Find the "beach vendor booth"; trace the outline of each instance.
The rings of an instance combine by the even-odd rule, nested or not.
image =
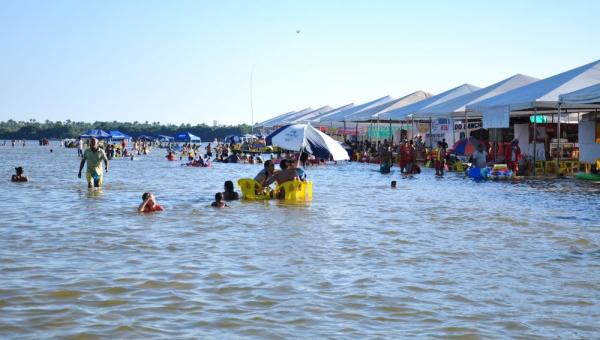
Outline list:
[[[491,152],[501,158],[503,152],[499,151],[500,147],[506,147],[509,142],[517,141],[522,156],[518,163],[525,174],[552,174],[563,175],[576,173],[579,169],[579,138],[577,125],[581,112],[593,111],[596,106],[589,104],[559,102],[559,95],[584,88],[600,82],[600,61],[596,61],[542,80],[537,81],[515,89],[466,106],[468,111],[482,115],[483,128],[490,129],[493,141],[498,143],[497,150],[494,145]]]
[[[596,108],[592,110],[589,108],[588,112],[581,115],[578,126],[579,142],[579,161],[585,165],[585,173],[576,174],[576,177],[583,179],[592,179],[600,182],[600,174],[597,173],[600,171],[600,112],[600,108]],[[572,105],[576,103],[585,104],[595,104],[600,106],[600,83],[589,87],[560,96],[560,102],[564,104]],[[590,174],[596,175],[590,178]]]

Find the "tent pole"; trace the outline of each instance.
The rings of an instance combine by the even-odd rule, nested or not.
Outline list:
[[[344,119],[343,126],[343,130],[344,128],[343,135],[344,143],[346,140],[346,122]]]
[[[535,177],[536,175],[536,160],[537,152],[536,154],[537,128],[537,108],[535,108],[534,111],[534,117],[533,136],[533,151],[534,155],[533,156],[533,173]]]
[[[453,146],[456,142],[455,133],[455,129],[454,120],[451,116],[450,121],[452,129],[453,138],[452,140]]]
[[[433,146],[433,140],[432,142],[433,137],[432,130],[432,119],[433,118],[429,117],[430,127],[429,131],[430,133],[430,149],[434,148],[433,147],[432,144]]]
[[[558,136],[557,137],[557,154],[558,152],[556,164],[557,168],[557,175],[560,175],[559,170],[561,154],[562,154],[561,145],[561,117],[561,103],[559,102],[557,111],[558,119],[557,125],[558,123],[557,132]]]

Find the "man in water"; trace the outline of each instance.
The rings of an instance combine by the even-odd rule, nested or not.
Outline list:
[[[264,168],[256,175],[254,179],[259,183],[263,186],[265,181],[275,173],[275,168],[274,164],[272,160],[268,160],[264,162]]]
[[[290,160],[285,159],[280,162],[280,166],[281,170],[276,172],[272,175],[265,181],[263,185],[264,187],[268,186],[274,182],[280,185],[283,183],[297,179],[298,179],[298,174],[296,170],[293,166],[290,166]],[[285,193],[283,189],[279,193],[279,198],[285,197]]]
[[[87,160],[87,168],[86,177],[88,184],[88,188],[97,187],[101,187],[103,182],[102,160],[105,164],[105,169],[108,173],[108,160],[104,151],[98,147],[98,141],[96,138],[92,138],[90,142],[90,148],[85,150],[84,154],[80,164],[80,170],[79,168],[78,178],[81,178],[81,173],[85,163]]]
[[[478,144],[477,149],[471,156],[472,162],[477,168],[485,168],[487,165],[487,160],[488,154],[484,149],[484,148],[483,144]]]

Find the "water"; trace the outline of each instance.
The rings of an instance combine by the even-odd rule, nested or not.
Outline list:
[[[134,161],[113,159],[103,190],[88,192],[84,180],[76,178],[79,164],[75,149],[39,147],[32,142],[25,148],[0,146],[0,335],[4,338],[74,337],[169,338],[299,338],[397,338],[402,337],[599,338],[600,332],[600,185],[571,180],[474,183],[452,173],[438,180],[428,168],[414,179],[401,179],[396,168],[391,175],[378,174],[376,165],[352,164],[308,168],[308,173],[314,184],[314,198],[311,203],[287,204],[280,202],[232,202],[229,209],[211,209],[210,202],[225,180],[254,176],[261,165],[216,164],[211,168],[189,168],[165,160],[163,149]],[[135,212],[144,191],[153,191],[166,212],[140,215]],[[9,178],[16,165],[24,165],[30,183],[9,183]],[[389,189],[391,180],[398,180],[398,189]]]

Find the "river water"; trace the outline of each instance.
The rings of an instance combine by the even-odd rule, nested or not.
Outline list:
[[[351,163],[308,168],[307,172],[314,185],[314,197],[311,203],[287,204],[276,201],[233,201],[228,209],[210,209],[210,202],[225,180],[254,176],[262,165],[216,164],[211,168],[190,168],[166,161],[160,148],[137,160],[113,160],[102,191],[88,191],[84,180],[76,177],[79,161],[75,149],[41,147],[31,141],[27,147],[0,146],[0,334],[1,338],[157,338],[397,338],[402,337],[515,338],[600,338],[600,185],[570,180],[475,183],[453,173],[437,180],[430,169],[412,179],[402,179],[397,169],[387,176],[377,172],[377,165]],[[153,191],[165,212],[141,215],[135,212],[144,191]],[[18,164],[24,166],[30,183],[11,183],[8,179]],[[398,188],[390,189],[390,180],[398,180]]]

